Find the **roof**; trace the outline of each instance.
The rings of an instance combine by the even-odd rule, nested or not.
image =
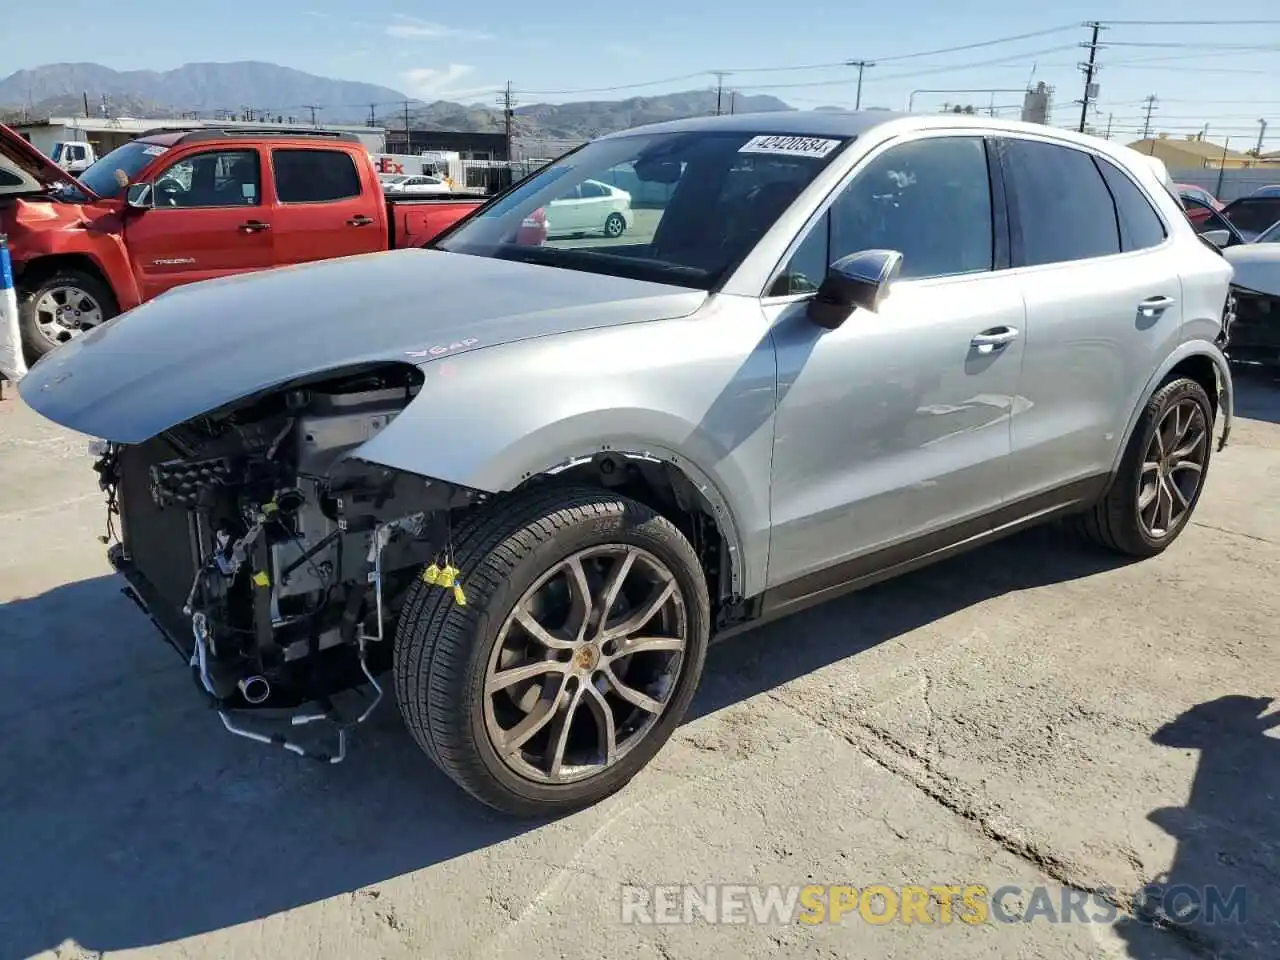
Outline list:
[[[1244,153],[1228,149],[1224,145],[1205,140],[1189,140],[1170,137],[1162,138],[1157,137],[1139,140],[1129,144],[1131,148],[1145,153],[1153,144],[1186,153],[1207,160],[1221,160],[1224,156],[1230,160],[1253,160],[1252,156]]]
[[[72,116],[53,116],[45,119],[10,124],[13,128],[21,130],[59,126],[80,130],[87,133],[112,132],[136,134],[161,128],[189,129],[199,127],[222,128],[275,126],[263,122],[195,120],[167,119],[153,119],[122,117],[115,118]],[[319,124],[318,128],[369,135],[384,135],[385,128],[339,124]],[[288,123],[279,126],[289,127]]]

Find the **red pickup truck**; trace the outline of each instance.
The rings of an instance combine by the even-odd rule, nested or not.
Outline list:
[[[7,234],[14,265],[24,343],[32,360],[93,326],[181,284],[284,265],[424,244],[484,202],[480,197],[385,198],[369,152],[354,135],[201,128],[152,132],[110,152],[77,177],[59,168],[13,130],[0,124],[0,233]]]

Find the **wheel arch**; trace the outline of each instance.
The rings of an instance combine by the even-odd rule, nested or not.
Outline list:
[[[1223,420],[1223,432],[1218,448],[1225,446],[1230,433],[1234,411],[1234,392],[1228,361],[1217,345],[1207,341],[1194,340],[1182,343],[1165,360],[1151,377],[1142,391],[1126,425],[1122,443],[1117,445],[1110,476],[1115,477],[1142,412],[1153,395],[1167,383],[1186,376],[1201,385],[1209,397],[1215,424],[1220,414]]]

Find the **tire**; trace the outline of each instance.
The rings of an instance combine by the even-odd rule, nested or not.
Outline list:
[[[83,271],[67,269],[59,270],[40,280],[33,286],[22,290],[19,300],[19,325],[24,346],[28,355],[33,362],[80,333],[66,330],[66,338],[56,342],[43,332],[37,306],[46,295],[61,290],[77,291],[97,307],[99,319],[95,320],[94,325],[100,325],[120,313],[117,301],[107,284],[93,274]]]
[[[604,226],[604,233],[607,238],[616,238],[621,236],[626,230],[626,222],[624,217],[620,213],[612,212],[606,219]]]
[[[710,632],[710,608],[704,574],[694,549],[674,525],[643,504],[590,487],[543,487],[514,495],[481,512],[455,534],[455,563],[466,591],[466,606],[457,606],[451,593],[415,579],[404,604],[394,644],[394,682],[403,719],[416,742],[447,775],[478,800],[506,813],[530,817],[555,816],[591,805],[621,789],[658,752],[684,716],[700,679]],[[615,734],[627,730],[630,714],[645,718],[629,741],[619,741],[614,761],[579,779],[561,783],[541,780],[512,766],[526,763],[523,747],[500,756],[491,725],[508,690],[486,694],[486,680],[510,651],[502,637],[524,636],[524,629],[506,625],[517,603],[547,575],[580,554],[597,550],[622,550],[636,555],[628,571],[654,560],[667,571],[676,591],[660,614],[683,623],[683,652],[626,655],[613,650],[622,675],[647,657],[678,664],[664,681],[665,707],[652,715],[624,702]],[[589,670],[569,694],[569,680],[543,677],[529,683],[538,704],[590,706],[588,722],[603,737],[592,686],[607,684],[596,666],[613,667],[603,655],[583,667],[577,650],[547,655],[569,657],[563,668]],[[541,730],[528,741],[537,743]]]
[[[1213,447],[1213,408],[1203,386],[1190,378],[1179,378],[1165,384],[1152,395],[1139,418],[1110,489],[1096,505],[1075,519],[1076,530],[1088,540],[1116,552],[1139,558],[1152,557],[1164,551],[1180,534],[1192,516],[1207,478]],[[1162,524],[1154,533],[1146,518],[1149,512],[1139,509],[1139,496],[1156,482],[1170,483],[1163,470],[1143,469],[1149,455],[1158,428],[1169,430],[1170,419],[1179,406],[1185,410],[1198,409],[1203,427],[1203,436],[1197,449],[1185,459],[1199,458],[1199,471],[1186,469],[1172,476],[1184,480],[1192,473],[1199,481],[1189,495],[1179,486],[1180,499],[1169,501],[1181,508],[1181,499],[1186,499],[1186,506],[1172,523]]]

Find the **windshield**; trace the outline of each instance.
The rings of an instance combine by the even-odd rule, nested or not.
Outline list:
[[[1280,244],[1280,222],[1274,224],[1255,239],[1255,243],[1273,243]]]
[[[1230,204],[1222,211],[1222,215],[1228,220],[1248,239],[1254,240],[1262,233],[1280,220],[1280,197],[1267,197],[1251,196],[1237,200]]]
[[[94,163],[77,176],[81,182],[100,197],[111,197],[117,195],[153,160],[167,151],[168,147],[139,141],[132,141],[112,151]]]
[[[740,262],[797,197],[850,140],[719,131],[633,135],[596,141],[543,168],[434,244],[437,248],[464,254],[513,260],[712,290]]]

